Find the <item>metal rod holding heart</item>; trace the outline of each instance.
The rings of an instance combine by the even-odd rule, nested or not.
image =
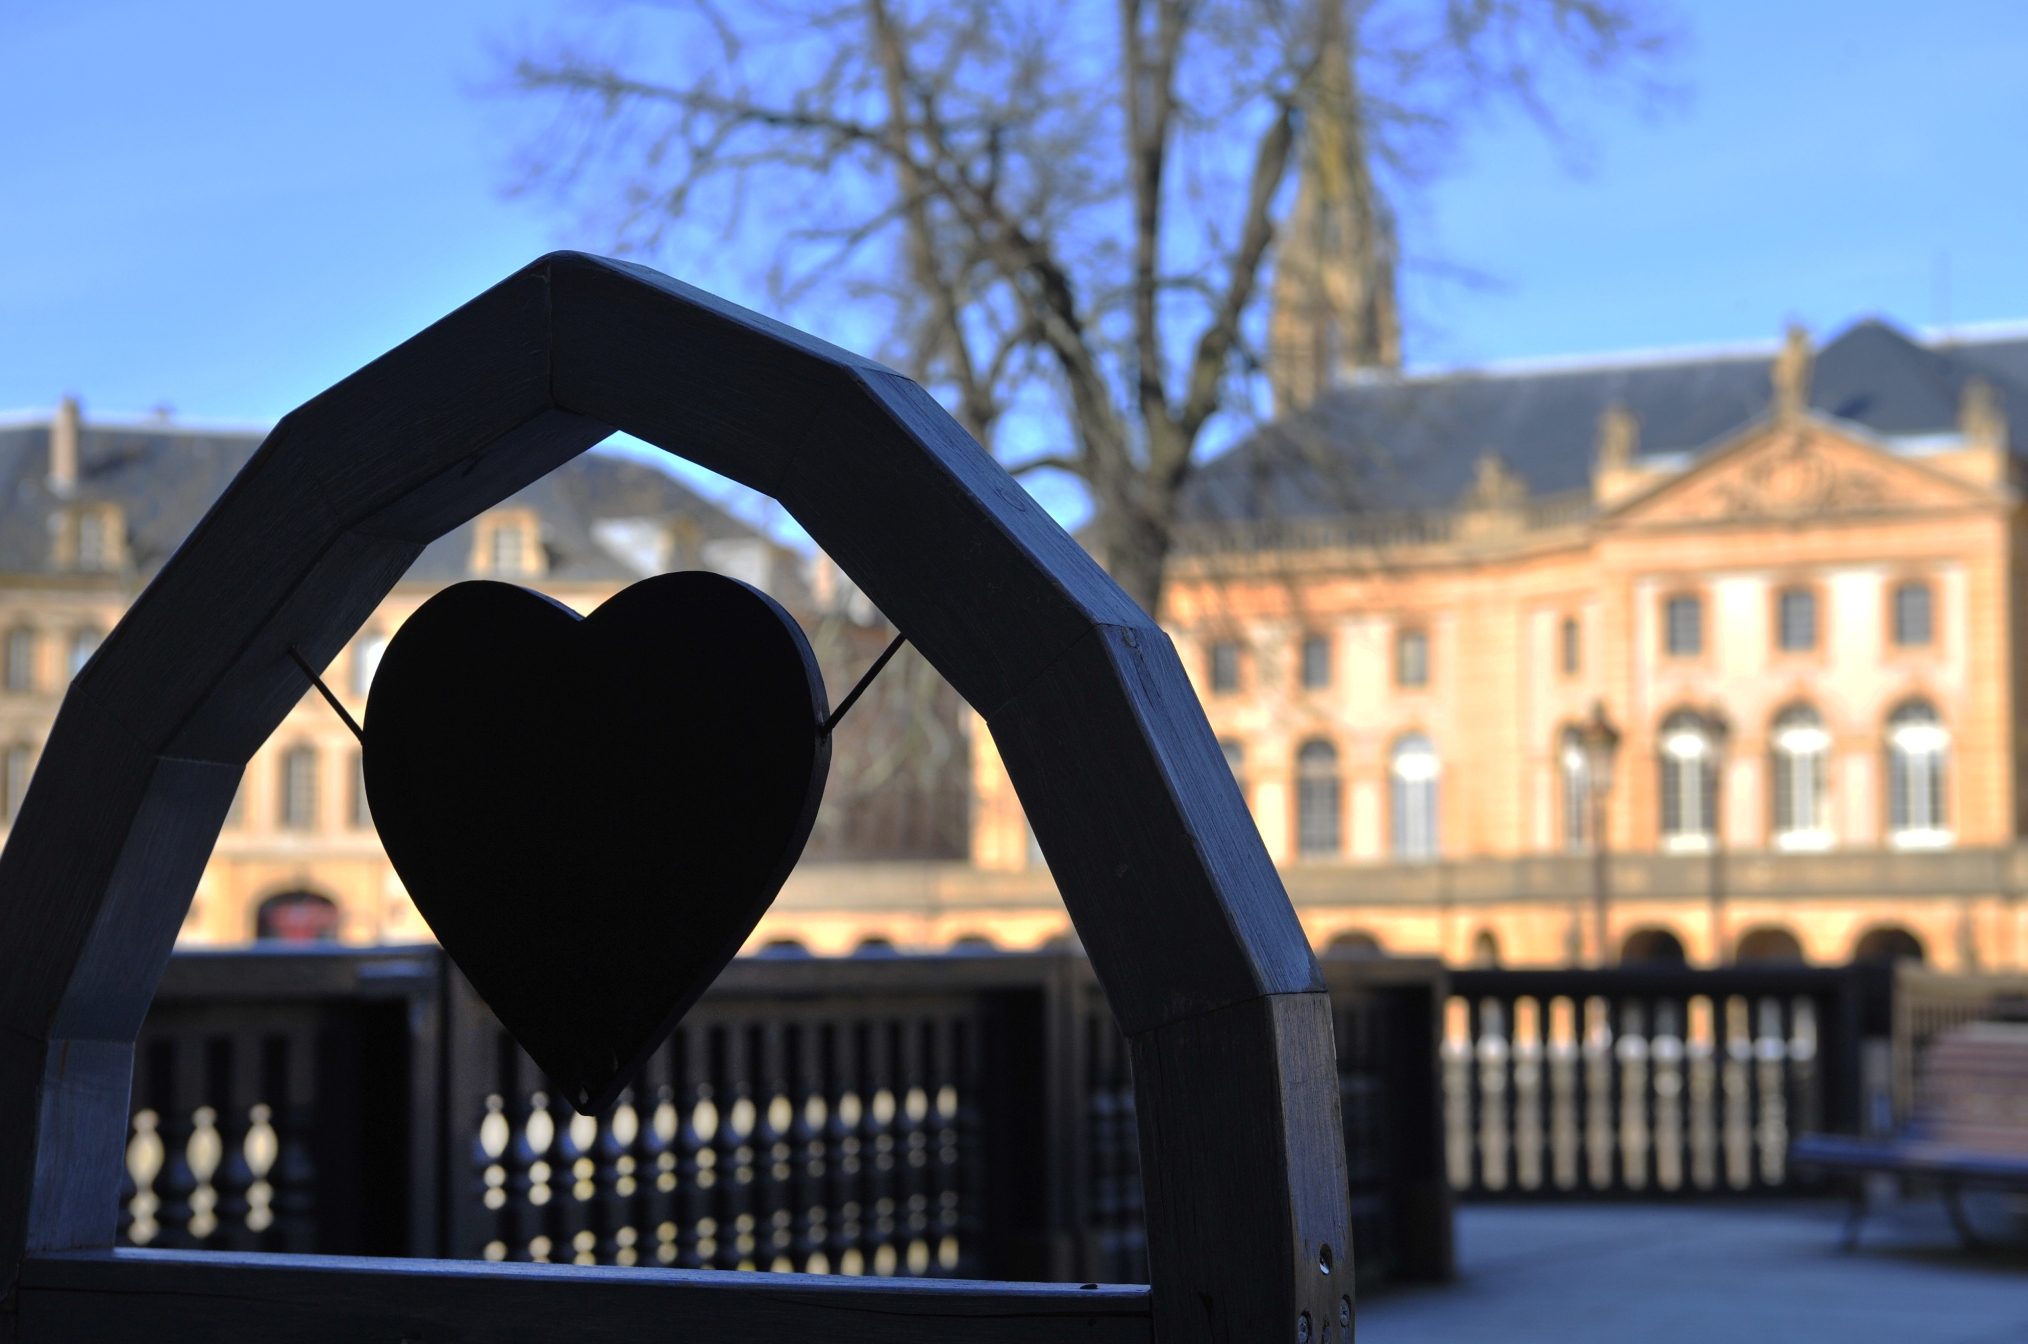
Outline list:
[[[636,582],[585,617],[535,591],[489,580],[459,583],[431,597],[396,632],[375,675],[362,728],[293,646],[288,652],[361,743],[367,799],[387,854],[433,933],[495,1014],[580,1113],[605,1110],[750,935],[802,854],[828,775],[832,731],[905,641],[898,634],[833,713],[814,654],[797,622],[763,591],[714,573],[692,570]]]

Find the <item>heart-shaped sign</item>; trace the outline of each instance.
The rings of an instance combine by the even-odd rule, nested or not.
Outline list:
[[[364,734],[364,785],[388,857],[444,948],[506,1028],[580,1112],[602,1111],[738,950],[797,861],[813,824],[829,765],[825,686],[798,624],[763,592],[710,572],[682,572],[637,582],[584,618],[546,596],[501,582],[463,582],[434,595],[403,624],[387,647],[369,695]]]

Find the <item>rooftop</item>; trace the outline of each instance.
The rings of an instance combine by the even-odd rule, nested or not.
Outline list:
[[[1637,454],[1648,466],[1681,461],[1737,433],[1771,411],[1773,345],[1639,352],[1399,377],[1370,378],[1337,388],[1204,465],[1189,488],[1187,511],[1195,521],[1314,517],[1364,512],[1420,512],[1450,509],[1473,483],[1480,455],[1494,452],[1535,497],[1589,490],[1602,413],[1613,407],[1631,411],[1639,422]],[[1966,385],[1976,378],[1992,389],[2001,412],[2028,416],[2028,333],[2013,325],[1954,332],[1946,338],[1922,338],[1876,318],[1851,325],[1815,351],[1808,406],[1819,414],[1860,427],[1892,448],[1917,454],[1955,443]]]

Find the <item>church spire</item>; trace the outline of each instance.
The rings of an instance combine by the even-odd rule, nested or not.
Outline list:
[[[1303,148],[1296,201],[1282,232],[1273,286],[1269,370],[1277,414],[1302,408],[1358,369],[1397,369],[1402,359],[1395,282],[1395,241],[1392,223],[1372,178],[1366,150],[1352,43],[1342,0],[1322,0],[1317,76],[1303,107]]]

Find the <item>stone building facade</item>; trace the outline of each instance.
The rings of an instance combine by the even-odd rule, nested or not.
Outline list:
[[[2028,362],[2028,342],[1997,340],[1933,348],[1869,321],[1815,352],[1797,331],[1775,353],[1646,360],[1343,389],[1206,471],[1194,544],[1173,563],[1165,612],[1267,843],[1318,946],[1439,954],[1452,962],[1587,963],[1683,955],[1695,963],[1919,953],[1942,967],[2019,967],[2028,956],[2022,750],[2023,512],[2003,406]],[[1330,454],[1374,506],[1358,513],[1319,511],[1309,474]],[[1600,713],[1618,737],[1607,762],[1586,750],[1586,724]]]
[[[0,826],[12,821],[69,682],[134,598],[260,445],[262,433],[184,426],[159,418],[88,422],[70,400],[53,412],[0,424]],[[656,467],[599,452],[575,460],[432,544],[322,676],[358,720],[381,653],[404,619],[440,588],[467,578],[497,578],[537,589],[584,613],[639,578],[674,569],[710,568],[754,584],[782,601],[802,622],[835,693],[842,693],[892,636],[892,629],[837,571],[772,542]],[[304,697],[250,763],[181,932],[184,945],[238,944],[262,937],[364,943],[418,941],[431,937],[379,844],[364,797],[358,742],[306,682]],[[957,862],[967,851],[965,712],[961,702],[918,657],[903,655],[835,736],[833,781],[808,849],[813,864]]]
[[[1799,332],[1777,347],[1429,377],[1363,376],[1329,389],[1200,471],[1161,612],[1317,949],[1440,955],[1455,963],[1562,964],[1682,956],[1694,963],[1916,954],[1943,968],[2028,966],[2022,685],[2024,518],[2006,411],[2028,396],[2028,338],[2004,335],[1934,345],[1867,321],[1815,351]],[[924,663],[905,654],[846,723],[818,832],[748,951],[794,953],[1037,947],[1073,934],[989,735]],[[71,407],[0,427],[0,815],[11,816],[71,675],[260,440],[158,423],[88,424]],[[840,694],[892,633],[840,572],[774,544],[647,464],[595,454],[572,463],[434,544],[324,675],[357,715],[384,640],[437,588],[470,576],[510,578],[587,611],[639,576],[706,566],[757,582],[798,614]],[[397,942],[429,936],[376,841],[359,787],[357,745],[326,705],[308,692],[250,767],[184,929],[189,944],[239,943],[260,935]],[[1606,782],[1585,733],[1599,715],[1618,734]]]

